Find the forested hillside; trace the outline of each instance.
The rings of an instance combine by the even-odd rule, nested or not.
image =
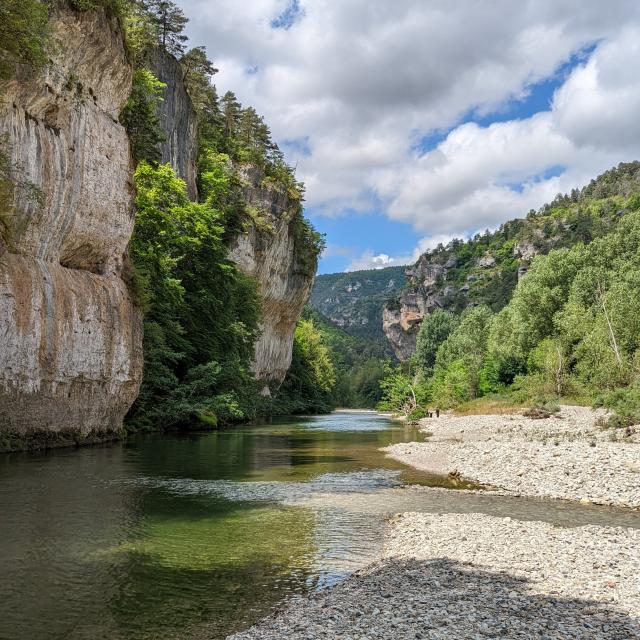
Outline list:
[[[436,276],[428,295],[448,287],[457,287],[444,305],[431,309],[419,326],[415,356],[402,366],[388,371],[383,386],[387,395],[382,406],[422,413],[427,406],[452,407],[488,394],[507,393],[512,402],[554,402],[563,397],[614,408],[619,423],[628,424],[640,420],[640,403],[638,359],[640,355],[640,296],[640,163],[634,162],[610,170],[579,191],[559,197],[525,219],[504,224],[499,231],[464,242],[454,242],[421,258],[422,264],[440,265],[448,269]],[[525,251],[531,261],[525,276],[521,258]],[[518,267],[521,278],[515,286]],[[509,277],[515,282],[508,287]]]
[[[406,283],[405,267],[400,266],[379,269],[320,275],[316,277],[309,304],[314,309],[351,335],[369,338],[378,341],[391,356],[391,351],[386,343],[382,329],[382,310],[387,300],[398,295]]]
[[[496,313],[507,304],[519,280],[526,272],[534,257],[554,249],[573,246],[578,243],[587,243],[612,231],[622,217],[636,205],[633,196],[640,191],[639,163],[628,163],[606,172],[581,190],[575,189],[569,194],[559,196],[538,211],[530,211],[525,218],[512,220],[503,224],[498,230],[477,235],[469,240],[455,240],[423,254],[415,264],[407,269],[407,285],[386,307],[384,313],[385,332],[399,358],[406,359],[415,351],[417,333],[423,318],[438,309],[459,313],[469,306],[484,305]]]

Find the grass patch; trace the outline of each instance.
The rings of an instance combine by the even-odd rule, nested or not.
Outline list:
[[[459,416],[479,415],[502,414],[510,414],[521,410],[527,405],[510,396],[506,395],[488,395],[467,402],[460,405],[454,409],[454,415]]]

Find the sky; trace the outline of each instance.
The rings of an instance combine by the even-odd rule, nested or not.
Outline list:
[[[323,273],[412,263],[422,252],[454,237],[468,237],[526,213],[621,162],[640,159],[640,3],[635,0],[263,0],[178,0],[190,20],[187,30],[191,46],[204,45],[219,72],[213,79],[221,95],[230,88],[243,104],[254,106],[265,118],[288,161],[306,186],[306,214],[318,230],[326,234],[327,246],[318,270]]]

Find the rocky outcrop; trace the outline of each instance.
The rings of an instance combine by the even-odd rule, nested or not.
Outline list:
[[[233,168],[243,186],[243,200],[250,214],[247,231],[235,238],[230,247],[230,257],[243,272],[256,280],[261,304],[262,322],[251,369],[257,378],[266,382],[262,393],[268,394],[282,382],[291,363],[293,340],[296,324],[310,293],[316,268],[315,257],[309,262],[309,257],[296,237],[295,227],[300,211],[300,202],[264,179],[264,173],[252,165]],[[162,163],[167,161],[186,182],[190,199],[197,200],[197,116],[184,84],[184,76],[180,65],[172,55],[158,49],[150,54],[149,65],[154,75],[166,85],[159,112],[162,128],[167,140],[160,145]]]
[[[0,130],[5,136],[14,187],[12,201],[4,204],[9,213],[0,219],[0,434],[4,442],[39,439],[48,442],[111,437],[121,429],[122,419],[137,394],[142,371],[142,339],[141,314],[133,302],[121,276],[127,246],[133,227],[133,203],[132,166],[127,135],[117,118],[130,92],[131,74],[119,25],[101,10],[82,13],[61,9],[51,18],[51,63],[41,75],[28,81],[13,80],[0,87],[4,99],[0,107]]]
[[[264,174],[257,168],[249,166],[239,169],[239,175],[244,185],[245,200],[253,218],[246,232],[236,237],[230,249],[230,257],[244,273],[257,280],[262,312],[261,332],[256,344],[252,370],[257,378],[266,382],[262,392],[266,396],[283,381],[291,362],[294,332],[298,320],[311,291],[316,269],[316,257],[310,256],[296,228],[300,214],[300,201],[272,185],[264,183]]]
[[[166,84],[158,110],[161,124],[165,139],[160,145],[161,162],[170,163],[178,175],[185,180],[189,196],[194,201],[197,197],[197,186],[196,182],[197,172],[197,115],[185,88],[183,71],[178,61],[170,54],[160,48],[156,48],[150,55],[149,63],[150,69],[159,80]]]
[[[415,352],[418,331],[423,318],[434,310],[443,306],[442,298],[424,286],[419,286],[415,289],[408,289],[403,291],[396,302],[387,304],[383,310],[383,330],[398,360],[405,361]]]

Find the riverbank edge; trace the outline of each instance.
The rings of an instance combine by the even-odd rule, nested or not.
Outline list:
[[[470,490],[474,492],[574,501],[640,510],[640,433],[637,427],[623,431],[602,427],[603,412],[584,407],[564,405],[558,414],[545,419],[534,419],[519,413],[459,416],[444,414],[438,419],[422,419],[419,426],[426,438],[425,442],[400,443],[381,449],[390,458],[424,472],[463,478],[485,487]]]
[[[248,630],[229,636],[229,640],[269,640],[286,637],[296,640],[328,638],[428,638],[433,639],[495,637],[517,638],[562,637],[615,639],[640,637],[640,595],[636,583],[640,559],[635,550],[640,542],[640,530],[589,525],[575,528],[559,527],[544,522],[524,521],[481,514],[432,514],[408,512],[387,520],[384,549],[378,559],[332,588],[289,601],[283,608]]]

